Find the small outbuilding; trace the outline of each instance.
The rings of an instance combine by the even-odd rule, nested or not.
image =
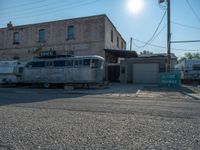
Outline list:
[[[121,61],[120,66],[120,82],[125,83],[144,84],[157,84],[159,80],[159,73],[166,72],[167,54],[152,54],[148,55],[141,55],[136,58],[129,58]],[[171,70],[174,70],[174,68],[177,63],[177,57],[173,54],[171,54]]]

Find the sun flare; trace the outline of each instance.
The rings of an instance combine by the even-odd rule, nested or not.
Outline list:
[[[128,10],[133,13],[138,13],[142,10],[143,6],[143,0],[128,0],[127,5]]]

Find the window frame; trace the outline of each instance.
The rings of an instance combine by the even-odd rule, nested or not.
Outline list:
[[[13,44],[15,45],[19,45],[20,43],[20,36],[19,32],[13,32]]]
[[[32,62],[31,67],[32,68],[45,68],[46,64],[45,66],[45,61],[34,61],[36,62]],[[41,66],[36,66],[38,65],[34,66],[34,63],[39,63],[37,64],[42,63],[44,65]]]
[[[74,61],[72,60],[66,60],[65,62],[65,66],[69,68],[73,68],[74,64]],[[72,63],[67,63],[70,62]]]
[[[70,25],[68,26],[67,27],[67,40],[75,40],[76,38],[76,31],[74,30],[76,30],[74,25]]]
[[[113,39],[114,35],[113,30],[111,30],[111,41],[113,44]]]
[[[87,59],[83,59],[83,66],[86,67],[90,67],[91,61],[91,59],[89,58],[85,58]],[[85,64],[86,60],[87,62],[89,59],[89,64]]]
[[[119,49],[119,37],[117,35],[117,46]]]
[[[65,67],[66,66],[66,61],[65,60],[56,60],[53,62],[53,67]],[[61,63],[62,62],[62,63]],[[56,63],[57,63],[57,64]],[[64,64],[63,63],[64,63]],[[56,64],[56,65],[55,64]],[[58,65],[59,64],[59,65]]]
[[[44,29],[40,29],[39,32],[38,37],[39,35],[39,40],[38,38],[39,43],[45,43],[46,41],[46,35],[45,34],[46,30]],[[42,35],[42,33],[43,33],[43,34]]]

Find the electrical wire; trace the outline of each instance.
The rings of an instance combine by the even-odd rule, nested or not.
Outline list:
[[[153,42],[161,33],[166,27],[166,25],[164,26],[163,27],[158,33],[152,40],[151,42]],[[133,41],[133,43],[137,48],[141,48],[139,47],[137,47],[139,46]],[[148,46],[150,44],[149,42]]]
[[[163,21],[167,11],[166,10],[162,17],[156,29],[150,39],[146,42],[145,43],[143,46],[139,46],[137,45],[138,48],[143,48],[146,47],[149,43],[150,45],[150,41],[151,43],[154,38],[159,28]]]
[[[200,23],[200,17],[199,16],[194,9],[190,3],[189,0],[186,0],[186,2],[190,8],[194,15],[197,19]]]
[[[162,32],[163,30],[164,32],[164,28],[165,29],[167,25],[163,26],[163,27],[158,33],[152,40],[151,42],[153,42]]]
[[[47,0],[37,0],[39,1],[34,1],[29,3],[25,3],[18,5],[13,6],[5,8],[1,8],[1,10],[7,10],[15,8],[20,8],[18,7],[25,6],[34,4],[38,4],[38,3],[46,1]]]
[[[166,49],[167,47],[154,44],[147,44],[150,46],[159,48]],[[200,51],[200,50],[189,50],[176,48],[172,48],[172,50],[179,51]],[[146,43],[146,42],[133,38],[133,40],[134,40],[141,43]]]
[[[75,4],[82,2],[84,1],[82,0],[83,1],[78,1],[77,3],[77,1],[70,3],[65,3],[69,1],[68,0],[67,0],[60,2],[46,3],[43,5],[42,5],[35,7],[32,5],[31,4],[31,8],[28,7],[22,10],[18,11],[15,10],[13,13],[13,10],[10,10],[12,13],[7,12],[7,11],[2,14],[1,17],[4,16],[2,17],[10,16],[14,15],[15,16],[26,14],[30,14],[29,13],[31,14],[36,12],[34,11],[38,11],[51,10],[55,8],[58,8],[59,6],[63,6]],[[48,7],[48,8],[45,9],[45,7]],[[49,7],[50,6],[54,6],[53,7]],[[41,8],[43,9],[40,9]]]
[[[59,8],[55,7],[58,9],[51,10],[53,9],[49,10],[49,8],[44,10],[48,10],[46,11],[41,11],[32,15],[26,15],[28,14],[21,16],[17,16],[9,18],[10,19],[22,18],[29,17],[40,16],[44,14],[58,13],[58,12],[68,9],[76,8],[79,7],[84,6],[97,2],[98,0],[89,1],[85,3],[86,0],[82,0],[80,1],[72,4],[71,2],[71,5],[69,4],[66,6],[72,6],[70,7],[66,7],[65,4],[63,8]]]
[[[193,29],[200,30],[200,28],[198,27],[187,25],[176,22],[172,21],[170,22],[176,25],[180,25],[179,26],[190,28]]]

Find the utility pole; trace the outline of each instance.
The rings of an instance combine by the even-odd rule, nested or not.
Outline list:
[[[132,51],[132,40],[133,40],[131,36],[130,41],[130,51]]]
[[[172,0],[167,0],[167,64],[166,71],[169,72],[171,71],[171,28],[170,24],[171,26],[170,22],[171,18],[170,20],[170,12],[171,14],[170,9],[171,11],[170,6],[170,1]]]

